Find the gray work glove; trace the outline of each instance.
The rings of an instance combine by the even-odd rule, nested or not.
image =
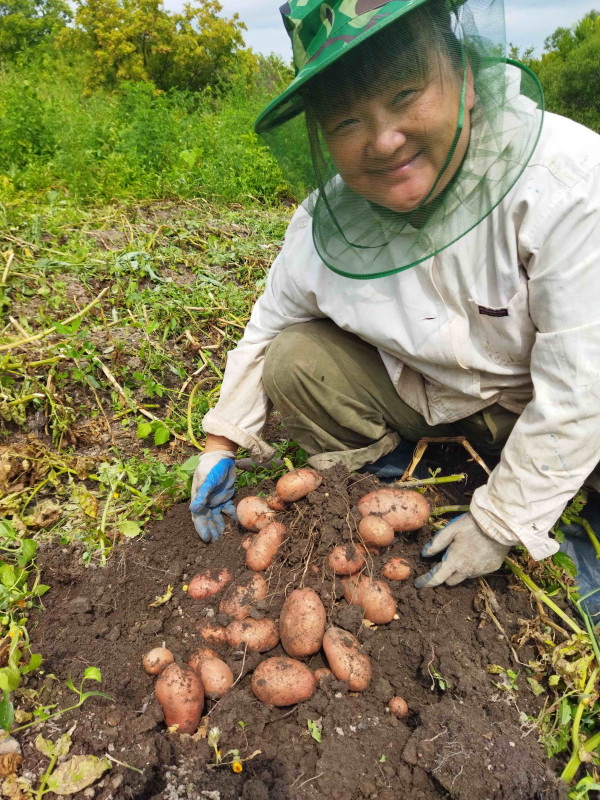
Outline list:
[[[218,539],[224,531],[225,523],[222,514],[226,514],[235,520],[237,519],[235,507],[232,501],[236,471],[235,466],[235,459],[236,453],[228,450],[216,450],[203,453],[200,458],[193,476],[190,509],[196,530],[202,540],[208,543]]]
[[[502,564],[510,549],[510,545],[504,545],[489,537],[479,526],[470,513],[466,513],[447,524],[422,550],[422,556],[427,557],[434,556],[447,548],[442,560],[428,573],[417,578],[414,583],[416,588],[435,587],[445,582],[449,586],[456,585],[467,578],[478,577],[497,570]]]

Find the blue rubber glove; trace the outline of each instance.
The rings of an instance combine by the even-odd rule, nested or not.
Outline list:
[[[225,514],[237,521],[236,510],[232,500],[234,494],[235,468],[235,453],[227,450],[216,450],[207,452],[201,455],[193,477],[190,508],[196,530],[202,540],[207,543],[213,541],[218,540],[224,531],[225,522],[221,514]]]
[[[445,582],[448,586],[453,586],[468,578],[477,577],[494,571],[500,568],[512,545],[503,544],[488,536],[479,526],[470,513],[466,513],[447,524],[423,549],[421,555],[426,558],[435,555],[447,548],[442,560],[428,573],[417,578],[414,583],[416,588],[429,588],[437,586]]]

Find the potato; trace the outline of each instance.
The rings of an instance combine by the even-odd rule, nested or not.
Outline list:
[[[209,648],[200,648],[193,653],[188,659],[187,664],[198,673],[199,663],[205,658],[219,658],[218,654],[213,650]]]
[[[276,493],[272,493],[267,499],[267,503],[272,510],[277,511],[284,511],[287,507],[288,504],[280,497]]]
[[[220,603],[220,610],[233,619],[242,619],[248,616],[252,605],[265,597],[267,593],[267,583],[260,575],[253,573],[242,582],[234,585],[230,585]]]
[[[226,629],[222,626],[208,619],[204,619],[197,623],[197,629],[202,638],[211,643],[220,644],[226,644]]]
[[[242,499],[237,505],[236,510],[239,523],[248,530],[257,531],[272,522],[275,516],[275,511],[270,508],[264,499],[254,496],[249,496]]]
[[[405,559],[398,557],[391,557],[384,565],[381,570],[381,574],[386,578],[391,580],[400,581],[406,580],[411,575],[411,568]]]
[[[197,671],[199,674],[205,693],[213,699],[216,697],[221,697],[232,685],[234,680],[232,671],[229,667],[222,659],[218,658],[207,657],[202,659],[199,663]]]
[[[366,689],[371,679],[371,668],[368,656],[362,652],[360,644],[354,636],[341,628],[331,627],[325,633],[323,641],[323,649],[333,673],[339,680],[347,681],[350,689],[354,691],[362,691]]]
[[[391,713],[396,717],[400,719],[404,719],[408,714],[408,706],[406,702],[402,697],[398,696],[393,696],[388,703],[388,707]]]
[[[274,648],[279,642],[279,634],[277,627],[273,621],[267,618],[260,620],[246,618],[242,620],[235,620],[228,625],[226,629],[227,642],[233,647],[237,647],[245,643],[250,651],[265,652]]]
[[[194,599],[205,599],[219,592],[232,578],[227,568],[223,568],[215,575],[215,570],[208,570],[201,574],[195,575],[191,580],[188,587],[188,594]]]
[[[148,674],[155,675],[160,673],[164,670],[166,666],[174,661],[174,656],[167,648],[161,647],[157,647],[145,654],[142,660],[142,664],[145,670]]]
[[[204,691],[200,678],[191,668],[172,663],[166,667],[156,682],[155,691],[156,696],[162,708],[166,724],[170,727],[177,724],[179,733],[193,734],[198,727],[204,704]]]
[[[321,667],[314,671],[314,677],[318,684],[321,680],[325,679],[330,676],[334,676],[331,670],[325,667]]]
[[[321,484],[322,478],[316,470],[309,468],[299,468],[291,471],[281,477],[277,482],[276,487],[277,495],[283,500],[287,502],[292,502],[301,499],[314,490]]]
[[[283,541],[285,537],[286,530],[285,526],[277,522],[272,522],[257,533],[252,539],[246,550],[246,563],[249,568],[256,571],[263,571],[269,567],[274,557],[277,550]]]
[[[326,619],[326,611],[317,593],[311,588],[293,590],[283,605],[280,615],[279,626],[282,646],[289,655],[295,658],[301,658],[318,652],[322,645]]]
[[[428,520],[430,511],[429,502],[418,492],[413,490],[393,489],[381,489],[370,493],[361,498],[358,503],[358,508],[363,517],[373,514],[379,515],[393,526],[394,531],[411,531],[422,527]]]
[[[316,684],[315,678],[308,667],[295,659],[284,657],[271,657],[260,663],[252,675],[252,691],[259,700],[265,703],[276,706],[286,706],[298,703],[311,697],[315,690]]]
[[[377,548],[390,545],[394,539],[394,529],[390,523],[383,517],[372,515],[364,517],[359,523],[358,531],[367,547],[375,546]]]
[[[396,613],[396,603],[393,597],[389,586],[381,580],[372,580],[365,575],[360,577],[352,576],[342,579],[345,599],[351,604],[362,606],[364,610],[364,618],[376,624],[385,624],[391,621]]]
[[[328,557],[328,563],[333,572],[337,575],[349,575],[359,571],[366,562],[362,553],[355,545],[349,543],[346,545],[337,545],[331,552]]]

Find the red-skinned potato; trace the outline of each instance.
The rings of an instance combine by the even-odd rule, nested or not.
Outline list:
[[[267,584],[263,577],[255,573],[253,573],[240,583],[228,587],[220,603],[220,611],[225,613],[230,617],[234,619],[243,619],[248,616],[251,608],[253,604],[263,599],[267,593]]]
[[[278,495],[274,493],[267,498],[267,503],[270,508],[275,511],[284,511],[287,507],[288,504]]]
[[[429,502],[419,493],[413,490],[389,489],[381,489],[369,493],[360,499],[358,503],[358,509],[363,517],[370,515],[378,515],[390,523],[395,531],[411,531],[420,528],[427,522],[430,512]]]
[[[279,642],[279,634],[277,627],[273,621],[267,618],[260,620],[256,620],[249,617],[241,620],[235,620],[228,625],[226,629],[227,642],[233,647],[237,647],[245,643],[250,651],[265,652],[274,648]]]
[[[199,675],[206,694],[213,699],[216,697],[221,697],[232,685],[234,680],[232,671],[229,667],[222,659],[218,658],[207,657],[202,659],[199,663],[196,671]]]
[[[316,470],[309,468],[299,468],[291,471],[281,477],[277,482],[276,487],[277,495],[286,502],[292,502],[300,499],[316,489],[322,483],[322,478]]]
[[[198,632],[202,637],[206,641],[212,644],[226,644],[226,629],[222,626],[211,620],[203,619],[198,622],[197,627]]]
[[[172,663],[166,667],[157,680],[155,687],[155,694],[162,708],[166,724],[170,727],[177,724],[179,733],[193,734],[198,727],[204,704],[204,690],[199,677],[191,668]]]
[[[405,559],[398,557],[391,557],[384,565],[381,570],[382,576],[390,580],[401,581],[406,580],[411,575],[411,568]]]
[[[406,702],[402,697],[398,696],[393,696],[388,703],[388,707],[390,711],[396,718],[403,719],[407,716],[409,711],[408,706]]]
[[[328,557],[328,563],[333,572],[337,575],[349,575],[353,574],[361,569],[365,562],[363,554],[355,545],[349,543],[345,545],[337,545],[331,552]]]
[[[218,573],[214,570],[208,570],[201,574],[195,575],[191,580],[188,586],[188,594],[194,599],[205,599],[219,592],[232,578],[227,568],[222,568]]]
[[[286,530],[285,526],[277,522],[272,522],[261,530],[254,536],[246,549],[246,563],[249,568],[255,571],[262,571],[267,569],[270,565],[278,549],[285,537]]]
[[[340,680],[347,681],[350,689],[354,691],[365,691],[371,679],[371,668],[369,658],[362,650],[359,642],[354,636],[341,628],[331,627],[325,633],[323,644],[324,651],[333,674]]]
[[[273,657],[261,662],[255,670],[252,679],[252,691],[259,700],[265,703],[276,706],[286,706],[298,703],[311,697],[315,690],[316,684],[315,678],[308,667],[295,659],[284,657]]]
[[[394,529],[387,520],[382,517],[373,515],[369,515],[360,520],[358,527],[358,531],[367,547],[373,546],[378,548],[390,545],[394,539]]]
[[[210,648],[201,648],[195,651],[188,659],[187,664],[193,669],[198,672],[199,665],[202,660],[206,658],[219,658],[218,654]]]
[[[322,645],[326,619],[326,612],[322,602],[316,592],[310,588],[293,590],[286,600],[281,610],[279,624],[281,642],[284,649],[289,655],[295,658],[302,658],[318,652]]]
[[[148,674],[155,675],[160,674],[168,665],[174,661],[173,654],[167,648],[161,647],[157,647],[145,654],[142,660],[142,664],[145,670]]]
[[[238,504],[236,508],[237,517],[240,524],[248,530],[257,531],[272,522],[275,516],[275,511],[271,509],[263,498],[253,496],[249,496],[242,499]]]
[[[364,617],[375,624],[385,624],[391,621],[396,613],[396,604],[389,586],[381,580],[371,580],[368,576],[364,575],[360,577],[352,576],[342,579],[345,599],[351,604],[363,607],[364,611]]]

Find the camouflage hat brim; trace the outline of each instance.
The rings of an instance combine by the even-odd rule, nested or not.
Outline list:
[[[322,22],[314,31],[309,42],[303,42],[297,32],[301,27],[301,20],[297,29],[290,29],[291,10],[289,2],[281,9],[294,47],[294,58],[297,74],[287,89],[267,106],[255,121],[254,129],[257,134],[265,133],[283,124],[304,111],[303,100],[299,91],[307,82],[375,33],[429,0],[392,0],[386,3],[379,0],[343,0],[337,15],[341,20],[336,20],[335,11],[325,3],[319,3]],[[353,7],[354,14],[348,14],[349,6]],[[340,9],[347,12],[340,14]]]

